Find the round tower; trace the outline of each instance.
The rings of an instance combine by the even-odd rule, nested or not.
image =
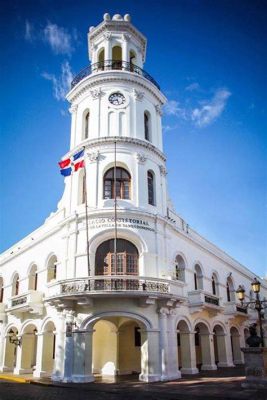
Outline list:
[[[112,239],[115,226],[117,237],[131,239],[139,251],[139,272],[154,275],[159,273],[154,263],[159,251],[155,236],[158,229],[158,217],[165,218],[167,214],[166,176],[165,157],[162,151],[162,128],[161,124],[162,106],[166,100],[157,83],[143,68],[146,55],[146,39],[132,24],[128,14],[123,17],[116,14],[112,18],[106,13],[102,22],[97,27],[90,27],[88,35],[88,47],[91,64],[79,73],[74,79],[67,97],[71,104],[70,111],[72,115],[70,152],[64,157],[70,157],[81,149],[85,148],[85,167],[86,171],[82,170],[65,179],[66,189],[60,205],[65,207],[69,215],[75,213],[81,217],[84,213],[85,191],[87,195],[89,238],[90,245],[91,273],[95,272],[95,253],[94,238],[98,235]],[[116,196],[116,216],[114,216],[114,202]],[[80,243],[86,243],[80,235]]]

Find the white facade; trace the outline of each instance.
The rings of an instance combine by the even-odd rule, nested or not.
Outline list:
[[[75,78],[67,99],[71,104],[70,111],[72,115],[70,150],[62,159],[71,157],[84,146],[85,154],[89,236],[89,266],[87,260],[86,222],[84,191],[84,169],[80,170],[65,178],[65,190],[56,212],[49,217],[42,226],[1,255],[1,273],[2,301],[0,305],[0,367],[2,371],[12,371],[16,374],[33,373],[35,377],[52,376],[53,380],[72,382],[93,381],[95,373],[106,375],[127,374],[138,371],[140,380],[147,381],[178,379],[183,373],[198,373],[199,368],[207,370],[244,363],[240,347],[244,346],[248,325],[257,319],[256,312],[239,307],[235,292],[240,283],[246,290],[246,300],[250,300],[250,285],[255,275],[189,227],[185,221],[174,212],[167,195],[165,157],[162,144],[161,109],[166,100],[155,81],[142,70],[146,54],[146,38],[130,23],[130,15],[110,17],[105,13],[103,22],[89,32],[89,56],[92,64]],[[115,146],[117,179],[117,262],[114,261],[114,184]],[[267,296],[267,282],[262,280],[261,296]]]

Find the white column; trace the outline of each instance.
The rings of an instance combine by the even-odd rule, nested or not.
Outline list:
[[[231,351],[230,354],[227,350],[228,343],[227,339],[227,335],[224,333],[219,333],[217,334],[216,335],[217,340],[218,360],[218,367],[233,367],[234,365],[232,361]],[[231,342],[230,345],[231,347]]]
[[[129,61],[129,44],[128,46],[129,37],[127,35],[123,35],[124,37],[123,36],[122,49],[122,61],[130,62]]]
[[[141,347],[141,373],[139,376],[139,381],[150,382],[160,381],[161,379],[160,357],[159,352],[159,331],[151,329],[152,330],[141,331],[142,346]]]
[[[168,334],[167,321],[167,317],[168,309],[166,308],[161,308],[159,311],[159,316],[160,338],[160,345],[161,367],[161,380],[168,380]]]
[[[171,380],[177,379],[181,378],[181,373],[178,368],[179,363],[178,362],[177,340],[177,335],[175,323],[176,311],[171,309],[167,318],[168,332],[168,379]]]
[[[201,349],[202,359],[202,363],[201,370],[216,370],[217,368],[216,364],[215,363],[214,346],[213,341],[213,332],[212,334],[208,333],[200,333]]]
[[[78,132],[76,130],[77,112],[78,106],[73,104],[69,109],[69,111],[71,114],[71,136],[70,147],[71,149],[75,147],[78,137],[77,139],[76,135]],[[81,134],[81,132],[79,132],[80,136]],[[81,140],[81,136],[79,139]]]
[[[64,353],[65,343],[66,319],[65,314],[62,313],[64,312],[59,312],[57,317],[56,336],[56,337],[55,360],[53,373],[52,376],[52,380],[55,381],[61,381],[64,373]]]
[[[182,364],[181,373],[184,374],[197,374],[199,371],[197,367],[196,366],[196,361],[195,340],[195,333],[194,331],[192,332],[180,332],[180,336],[181,358],[181,366]]]
[[[37,333],[37,344],[36,363],[36,367],[33,373],[33,376],[36,377],[41,377],[46,375],[44,370],[43,372],[42,369],[42,363],[43,353],[44,337],[44,333]]]
[[[81,331],[74,331],[73,336],[74,334],[74,358],[73,367],[72,382],[90,382],[94,381],[94,377],[92,373],[92,368],[93,367],[88,368],[88,364],[92,366],[92,335],[93,331],[88,331],[85,330]]]
[[[17,375],[24,373],[26,372],[22,369],[22,364],[23,348],[22,350],[23,342],[23,337],[17,337],[21,339],[21,345],[18,345],[16,348],[16,361],[14,371],[13,373]]]
[[[229,367],[234,367],[233,356],[231,340],[231,336],[230,331],[228,328],[227,331],[225,338],[226,350],[226,354],[227,362]]]
[[[72,380],[73,365],[74,351],[74,341],[72,329],[74,318],[74,311],[70,310],[66,310],[65,312],[66,316],[66,323],[65,327],[66,331],[65,337],[64,358],[64,370],[62,379],[63,377],[63,382],[71,382]]]

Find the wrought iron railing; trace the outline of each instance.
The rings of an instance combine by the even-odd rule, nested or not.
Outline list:
[[[215,297],[207,295],[205,295],[205,303],[211,304],[214,305],[219,306],[219,299]]]
[[[141,278],[133,276],[119,276],[96,276],[88,278],[82,278],[70,279],[54,283],[48,287],[48,297],[75,295],[88,293],[111,292],[138,292],[144,294],[149,293],[147,294],[155,293],[166,294],[170,293],[170,283],[151,278]]]
[[[141,68],[129,62],[124,61],[110,60],[104,60],[106,61],[101,61],[90,65],[85,68],[75,77],[71,83],[71,89],[75,86],[85,77],[97,72],[115,70],[120,70],[134,73],[139,75],[145,78],[151,82],[160,90],[160,87],[156,81],[145,71]]]

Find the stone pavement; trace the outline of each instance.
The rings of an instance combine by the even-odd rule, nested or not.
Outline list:
[[[187,376],[177,381],[146,384],[138,381],[136,376],[119,377],[115,382],[105,381],[98,379],[95,383],[83,384],[62,384],[52,385],[50,381],[44,379],[37,382],[23,384],[1,380],[0,383],[0,400],[31,400],[35,399],[42,400],[66,400],[67,395],[72,400],[84,400],[88,399],[97,400],[132,400],[138,398],[138,400],[205,400],[223,399],[244,400],[267,400],[267,394],[266,390],[245,390],[241,388],[241,382],[245,380],[243,368],[224,368],[217,371],[203,372],[196,376]]]

